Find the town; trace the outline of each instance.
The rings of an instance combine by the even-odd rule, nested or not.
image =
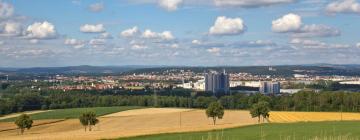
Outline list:
[[[304,89],[308,85],[316,84],[320,81],[324,81],[337,82],[342,85],[360,85],[360,79],[359,75],[347,76],[342,75],[304,74],[304,70],[293,70],[293,74],[285,76],[283,75],[275,75],[270,73],[277,71],[275,67],[265,67],[264,74],[254,74],[246,72],[226,72],[226,68],[217,71],[209,69],[209,70],[200,72],[189,69],[173,68],[165,68],[166,70],[156,72],[145,69],[145,72],[131,71],[121,74],[115,74],[111,75],[103,74],[92,75],[76,74],[54,74],[50,76],[43,75],[41,76],[33,76],[29,75],[32,79],[26,79],[33,83],[47,83],[45,84],[36,84],[30,85],[30,88],[38,90],[46,89],[67,91],[74,90],[109,90],[116,89],[139,90],[143,90],[146,88],[155,88],[159,89],[164,88],[178,88],[189,89],[195,91],[223,92],[225,95],[233,92],[248,93],[257,93],[257,92],[269,95],[293,94]],[[22,80],[13,80],[11,75],[4,73],[2,75],[1,83],[12,82],[22,82]],[[314,73],[313,69],[310,73]]]

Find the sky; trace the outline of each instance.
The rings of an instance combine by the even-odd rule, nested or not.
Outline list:
[[[0,67],[47,67],[85,65],[104,66],[139,65],[199,66],[236,66],[277,65],[314,64],[319,63],[342,64],[360,64],[360,1],[356,0],[56,0],[0,0]]]

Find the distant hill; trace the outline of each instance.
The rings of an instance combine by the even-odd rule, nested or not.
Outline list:
[[[360,76],[360,65],[340,65],[322,64],[317,65],[292,65],[274,66],[227,66],[205,67],[171,67],[151,68],[147,68],[131,70],[124,73],[132,74],[131,73],[139,74],[144,73],[162,73],[168,71],[178,71],[183,70],[185,71],[190,70],[194,72],[199,73],[209,70],[223,71],[225,69],[227,73],[241,72],[254,74],[259,75],[271,75],[286,76],[290,76],[294,74],[298,74],[321,75],[333,75],[356,76]],[[269,70],[270,67],[274,70]]]
[[[0,68],[0,72],[7,73],[12,73],[31,74],[92,74],[111,73],[119,73],[140,68],[145,68],[142,66],[93,66],[84,65],[80,66],[76,66],[58,67],[44,67],[24,68],[12,68],[14,69],[8,68]]]
[[[201,73],[208,70],[212,70],[221,71],[225,69],[228,73],[240,72],[244,72],[259,75],[275,75],[290,76],[294,74],[324,75],[337,75],[360,76],[360,65],[343,65],[321,64],[314,64],[310,65],[290,65],[268,66],[217,66],[213,67],[191,66],[144,66],[138,65],[116,66],[92,66],[86,65],[78,66],[56,67],[45,67],[23,68],[0,68],[0,74],[5,74],[9,73],[14,74],[121,74],[132,74],[151,73],[158,74],[171,71],[179,71],[183,70],[185,71],[190,70],[197,73]],[[268,69],[272,66],[272,70]]]

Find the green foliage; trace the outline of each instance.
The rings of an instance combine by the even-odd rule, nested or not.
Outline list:
[[[262,138],[260,136],[262,132],[264,135],[263,139],[270,140],[312,140],[316,137],[320,137],[324,134],[326,137],[335,136],[333,137],[343,136],[347,136],[353,140],[358,140],[360,137],[360,121],[352,121],[346,122],[312,122],[290,123],[276,124],[278,123],[270,124],[264,124],[248,126],[236,128],[217,130],[198,132],[176,133],[167,134],[163,134],[144,136],[124,138],[120,138],[119,140],[211,140],[259,140]],[[340,139],[343,140],[351,140],[349,139]],[[337,139],[330,139],[333,140],[339,140]]]
[[[33,121],[30,117],[30,116],[26,114],[24,114],[20,115],[15,121],[16,126],[17,125],[20,130],[21,134],[23,134],[25,129],[30,129],[32,127]]]
[[[220,103],[216,102],[212,102],[208,107],[206,110],[206,113],[207,117],[211,117],[213,120],[214,126],[216,123],[216,119],[219,118],[217,119],[222,119],[224,114],[224,108]]]
[[[6,90],[10,85],[9,83],[1,83],[1,86],[0,86],[2,90]]]
[[[263,117],[265,119],[269,117],[270,108],[269,107],[269,103],[264,101],[261,101],[253,105],[251,109],[250,108],[250,113],[253,118],[256,117],[258,117],[258,122],[260,122],[260,118]]]
[[[164,89],[159,91],[156,98],[156,106],[153,93],[144,91],[125,94],[115,94],[116,90],[112,91],[98,91],[94,90],[84,91],[79,90],[69,91],[49,90],[35,91],[25,88],[16,89],[15,86],[9,86],[6,92],[10,91],[14,93],[4,93],[0,99],[0,115],[18,112],[34,110],[47,109],[81,108],[92,107],[130,106],[161,107],[199,108],[207,108],[209,104],[215,101],[220,102],[223,107],[227,109],[250,109],[252,106],[260,101],[267,101],[271,110],[284,111],[331,111],[358,112],[360,111],[360,92],[326,91],[317,92],[309,90],[305,90],[292,95],[285,94],[281,96],[267,96],[260,94],[249,94],[235,93],[217,98],[206,92],[199,92],[187,95],[189,91]],[[27,86],[27,84],[22,85],[17,85],[17,87]]]
[[[95,112],[89,111],[88,112],[82,113],[79,118],[80,123],[84,126],[85,131],[88,129],[86,129],[88,126],[89,130],[90,131],[92,130],[92,126],[97,125],[95,124],[99,123],[99,121],[96,117],[96,116]]]

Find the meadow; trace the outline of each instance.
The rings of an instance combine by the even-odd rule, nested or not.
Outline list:
[[[178,133],[174,133],[154,135],[142,136],[138,137],[122,138],[117,139],[120,140],[184,140],[359,140],[360,138],[360,121],[334,121],[330,122],[310,122],[288,123],[276,123],[256,125],[228,129],[208,131],[200,132]]]
[[[50,110],[50,111],[33,114],[30,114],[31,118],[35,120],[54,119],[67,119],[78,118],[80,115],[81,114],[87,111],[91,111],[96,112],[97,116],[101,116],[117,112],[126,111],[124,110],[138,109],[142,107],[130,106],[120,106],[118,107],[102,107],[84,108],[80,108],[62,109]],[[9,118],[1,120],[0,121],[1,122],[11,122],[15,120],[17,118],[15,117],[11,117],[13,118]]]

